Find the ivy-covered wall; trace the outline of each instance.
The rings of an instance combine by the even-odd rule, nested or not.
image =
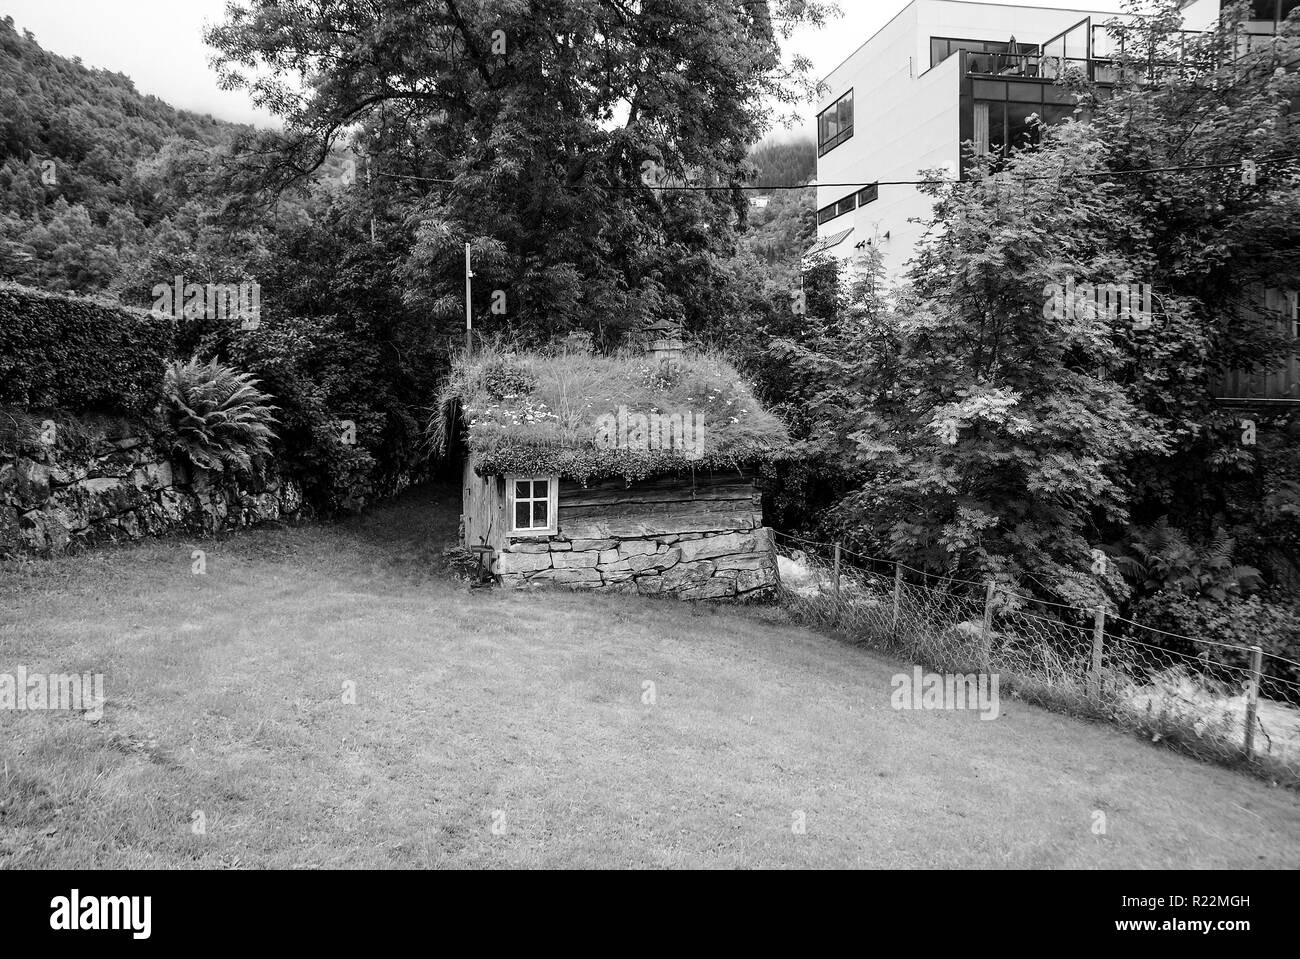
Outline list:
[[[0,406],[15,406],[25,409],[57,408],[78,411],[94,410],[132,415],[146,414],[160,398],[165,362],[175,356],[175,322],[169,317],[78,298],[51,294],[11,284],[0,284]]]
[[[0,556],[32,555],[51,556],[94,543],[132,540],[177,531],[211,533],[299,515],[303,509],[301,490],[295,482],[275,476],[235,480],[220,473],[196,470],[170,456],[157,426],[140,421],[106,417],[52,418],[0,416]]]

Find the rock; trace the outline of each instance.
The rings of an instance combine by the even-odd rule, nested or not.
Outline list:
[[[773,588],[777,585],[777,577],[775,565],[764,565],[752,570],[741,570],[736,573],[736,587],[738,592],[745,593],[760,589]]]
[[[688,562],[698,559],[706,559],[733,554],[754,553],[760,549],[759,537],[752,532],[732,533],[706,537],[702,539],[685,541],[679,544],[683,561]]]
[[[114,521],[115,525],[125,533],[128,538],[134,539],[140,538],[142,534],[140,521],[134,512],[128,511],[118,516]]]
[[[599,552],[599,557],[598,562],[601,564],[609,564],[618,563],[620,556],[618,549],[607,549]]]
[[[716,566],[711,562],[706,560],[692,563],[683,562],[664,572],[661,577],[664,582],[664,589],[670,591],[689,588],[701,585],[713,576]]]
[[[602,563],[597,567],[603,574],[627,572],[631,576],[632,569],[630,560],[622,560],[611,563]]]
[[[676,565],[681,557],[680,551],[675,547],[664,554],[640,555],[632,556],[629,560],[630,568],[638,574],[652,570],[663,570],[668,569]]]
[[[611,538],[605,539],[580,539],[572,541],[572,549],[576,551],[603,551],[615,548],[620,546],[619,541]]]
[[[16,491],[19,502],[29,508],[40,505],[48,499],[50,494],[50,468],[25,457],[20,457],[16,464]]]
[[[773,556],[764,554],[742,554],[719,557],[715,560],[718,570],[756,570],[768,566],[774,566]]]
[[[21,543],[21,529],[17,509],[0,503],[0,556],[12,556],[18,553]]]
[[[603,583],[600,573],[594,569],[550,569],[541,571],[530,577],[528,583],[545,582],[574,586],[599,586]]]
[[[666,551],[662,548],[654,540],[624,540],[618,543],[618,551],[623,558],[641,555],[652,555],[657,552]]]
[[[551,553],[522,553],[512,552],[501,552],[497,562],[497,572],[501,575],[532,572],[551,568]]]
[[[736,583],[733,579],[723,576],[713,576],[697,586],[682,589],[678,593],[679,598],[692,600],[705,599],[718,599],[734,597],[737,591]]]
[[[18,485],[16,464],[9,462],[0,464],[0,503],[6,503],[14,505],[18,504],[18,496],[17,491]]]
[[[509,545],[508,550],[514,553],[531,553],[538,554],[551,552],[551,544],[544,542],[520,542],[516,541]]]
[[[571,552],[555,554],[552,558],[554,567],[558,569],[590,569],[596,567],[600,561],[601,553],[589,552]]]
[[[608,584],[620,583],[629,581],[633,579],[633,573],[628,569],[610,569],[600,568],[600,572],[605,582]]]
[[[183,523],[189,511],[188,506],[183,495],[172,489],[165,489],[158,494],[158,507],[162,522],[176,527]]]

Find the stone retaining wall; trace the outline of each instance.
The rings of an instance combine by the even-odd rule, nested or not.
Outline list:
[[[495,569],[504,585],[517,587],[546,583],[613,592],[633,592],[651,595],[669,594],[684,599],[756,599],[771,592],[778,583],[772,530],[762,527],[741,532],[693,533],[569,540],[560,536],[547,539],[514,538],[508,541],[497,558]]]
[[[143,425],[108,420],[97,429],[79,423],[76,429],[55,431],[56,440],[48,444],[30,443],[0,447],[0,556],[60,554],[78,546],[107,541],[132,540],[182,529],[206,533],[236,528],[298,514],[302,508],[302,492],[293,481],[276,478],[235,482],[219,473],[191,469],[167,456],[161,440]]]

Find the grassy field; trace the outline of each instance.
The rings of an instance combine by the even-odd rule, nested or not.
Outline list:
[[[0,711],[0,867],[1118,867],[1300,867],[1300,796],[1099,727],[1007,700],[995,722],[968,712],[894,711],[889,679],[906,666],[785,623],[776,610],[710,608],[623,597],[469,591],[450,580],[439,551],[455,532],[455,490],[414,493],[394,505],[340,524],[251,531],[222,540],[168,540],[0,570],[0,672],[104,672],[108,703],[98,724],[68,713]],[[192,573],[193,549],[206,550],[207,574]],[[355,684],[355,704],[345,703],[345,684]]]

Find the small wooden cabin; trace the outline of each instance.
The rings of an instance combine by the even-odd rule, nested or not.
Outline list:
[[[761,500],[755,482],[759,463],[778,457],[789,443],[783,424],[759,404],[731,366],[716,357],[691,355],[668,359],[493,353],[456,368],[443,395],[442,446],[455,434],[464,445],[462,543],[490,551],[492,572],[507,586],[553,583],[589,589],[671,595],[686,599],[750,599],[770,593],[778,583],[773,536],[763,524]]]

